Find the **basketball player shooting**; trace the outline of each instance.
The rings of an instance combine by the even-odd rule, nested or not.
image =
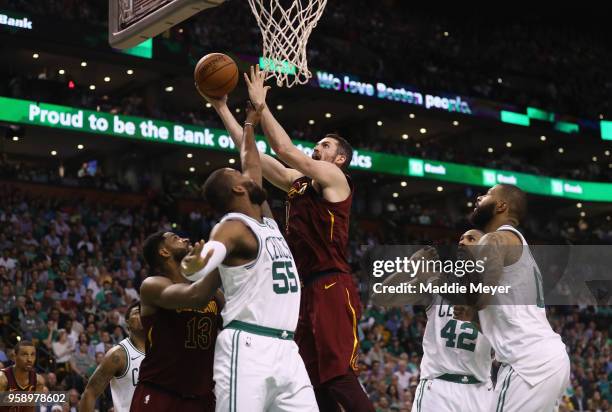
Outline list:
[[[256,65],[246,77],[251,102],[258,107],[263,106],[261,122],[263,130],[272,148],[287,167],[271,156],[261,154],[262,175],[271,183],[287,193],[285,238],[294,254],[298,270],[303,283],[299,322],[296,334],[296,341],[314,387],[320,411],[339,411],[339,403],[346,411],[357,412],[375,410],[356,377],[358,345],[357,327],[361,306],[348,261],[348,232],[353,190],[351,179],[346,173],[354,151],[344,138],[336,134],[328,134],[316,144],[312,157],[306,155],[296,147],[265,104],[268,87],[263,85],[265,75]],[[227,96],[220,98],[205,97],[216,110],[237,146],[241,146],[243,130],[227,106]]]
[[[134,301],[128,308],[125,315],[129,335],[106,353],[102,361],[90,378],[79,403],[79,411],[86,412],[94,412],[96,401],[110,383],[114,412],[129,412],[134,391],[138,381],[138,373],[144,356],[145,346],[144,342],[145,336],[140,317],[140,301]]]
[[[217,213],[224,215],[214,228],[203,252],[213,251],[209,264],[188,278],[197,279],[218,268],[221,278],[227,303],[222,314],[225,329],[219,334],[215,351],[214,378],[218,412],[237,411],[252,412],[275,411],[313,412],[318,410],[314,393],[303,362],[293,338],[299,315],[300,286],[292,254],[275,221],[266,200],[266,193],[261,186],[262,172],[253,130],[258,124],[263,106],[256,110],[249,106],[240,151],[242,172],[229,168],[216,170],[208,177],[203,188],[206,199]]]

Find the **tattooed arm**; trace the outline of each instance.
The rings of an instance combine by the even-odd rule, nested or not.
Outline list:
[[[88,412],[93,412],[95,407],[96,399],[102,394],[112,378],[116,376],[120,376],[124,371],[127,365],[127,354],[121,345],[116,345],[107,352],[102,361],[90,378],[88,382],[79,404],[79,411]]]

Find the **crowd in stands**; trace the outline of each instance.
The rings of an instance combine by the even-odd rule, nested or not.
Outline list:
[[[612,110],[608,97],[612,91],[610,45],[605,42],[605,25],[597,14],[583,15],[572,9],[556,9],[554,13],[539,14],[535,11],[521,15],[514,14],[506,16],[486,10],[471,14],[468,10],[438,9],[434,11],[400,0],[391,0],[375,3],[365,0],[347,2],[328,2],[324,13],[308,44],[310,67],[366,76],[371,79],[399,83],[430,92],[446,92],[527,106],[540,107],[554,112],[596,119],[602,113],[609,119]],[[227,50],[257,56],[261,50],[261,36],[247,1],[230,0],[218,7],[196,16],[170,32],[169,36],[179,49],[198,57],[206,50]],[[39,2],[8,0],[8,6],[16,10],[87,22],[104,30],[109,16],[104,3],[93,3],[81,0],[58,0]]]
[[[77,400],[91,374],[107,350],[126,336],[124,313],[129,303],[138,298],[139,285],[148,272],[140,254],[140,247],[146,235],[157,230],[175,230],[193,239],[206,238],[216,220],[208,213],[196,211],[182,215],[153,201],[133,208],[119,207],[76,197],[58,198],[25,193],[11,186],[0,185],[0,354],[0,366],[9,366],[17,336],[34,341],[38,350],[37,368],[45,377],[49,390],[70,390],[71,396]],[[418,379],[423,335],[426,319],[422,307],[386,309],[369,305],[364,298],[364,312],[359,329],[361,345],[360,378],[379,412],[410,411]],[[555,330],[561,334],[572,358],[572,381],[563,405],[563,411],[579,410],[576,402],[580,402],[584,410],[607,412],[611,401],[612,363],[610,359],[610,307],[567,306],[549,308],[549,319]],[[351,245],[354,264],[364,246],[388,242],[382,234],[354,228]],[[427,212],[421,206],[413,204],[406,208],[421,224],[428,225]],[[99,402],[100,411],[111,406],[108,393]]]

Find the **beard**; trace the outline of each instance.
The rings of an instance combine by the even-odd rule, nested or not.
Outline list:
[[[476,228],[481,230],[494,218],[495,203],[489,203],[491,204],[478,206],[471,214],[468,219],[474,226]]]
[[[251,203],[258,205],[262,205],[267,199],[267,194],[266,190],[261,187],[253,182],[248,181],[243,184],[243,185],[247,191]]]
[[[311,157],[312,159],[317,160],[321,160],[321,154],[318,152],[313,152],[312,156]]]
[[[174,260],[178,263],[180,264],[180,263],[185,256],[189,253],[189,248],[187,247],[183,249],[178,249],[174,251],[173,256]]]

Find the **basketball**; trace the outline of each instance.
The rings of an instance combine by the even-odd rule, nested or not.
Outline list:
[[[201,58],[195,68],[194,75],[196,88],[200,94],[212,97],[221,97],[232,92],[238,83],[239,73],[238,68],[233,59],[226,55],[221,53],[211,53]]]

